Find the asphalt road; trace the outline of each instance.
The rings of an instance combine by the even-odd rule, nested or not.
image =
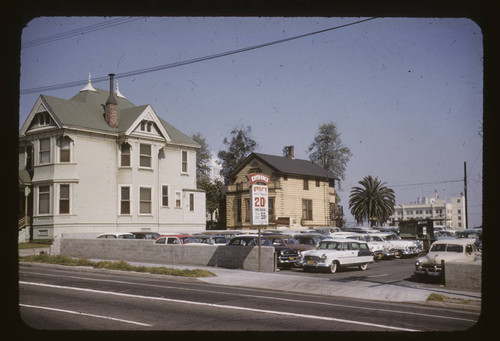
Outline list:
[[[306,272],[299,268],[292,268],[289,270],[283,270],[278,273],[283,274],[290,274],[321,278],[328,277],[332,282],[339,281],[343,282],[351,280],[363,280],[372,281],[376,283],[399,283],[406,286],[429,288],[434,288],[439,287],[441,283],[439,278],[417,279],[414,275],[414,266],[415,262],[418,257],[409,257],[411,258],[391,259],[381,260],[368,265],[368,269],[364,271],[360,271],[358,267],[342,268],[338,269],[334,275],[324,270],[322,271]]]
[[[49,330],[157,330],[180,331],[383,331],[395,332],[432,331],[462,331],[474,326],[479,317],[476,312],[410,304],[391,303],[309,294],[295,294],[269,290],[262,290],[207,284],[194,279],[146,276],[135,276],[124,274],[96,273],[21,265],[19,273],[19,289],[20,317],[29,328]]]

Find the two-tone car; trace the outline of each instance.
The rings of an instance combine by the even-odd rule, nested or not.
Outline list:
[[[447,262],[458,263],[472,263],[477,261],[481,261],[481,255],[475,244],[475,239],[460,238],[458,239],[447,239],[435,241],[431,246],[428,253],[424,256],[417,259],[415,263],[415,270],[414,272],[417,277],[437,277],[442,275],[442,263],[446,264]]]
[[[346,239],[338,239],[328,238],[321,241],[316,250],[307,251],[303,252],[299,263],[303,268],[304,272],[315,269],[321,269],[326,270],[332,273],[335,273],[339,267],[352,267],[356,266],[361,270],[366,270],[369,264],[374,262],[373,255],[366,242],[360,240]]]

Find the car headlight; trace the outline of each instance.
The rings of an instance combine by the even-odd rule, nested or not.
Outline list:
[[[320,258],[320,262],[324,263],[325,262],[327,258],[326,254],[323,254]]]
[[[420,261],[418,259],[415,263],[415,266],[416,270],[420,271],[421,269],[422,271],[422,266]]]

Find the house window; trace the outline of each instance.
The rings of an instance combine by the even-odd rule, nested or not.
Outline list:
[[[237,202],[237,222],[241,222],[242,220],[242,201],[241,199],[237,199],[236,204]]]
[[[151,167],[151,145],[147,144],[140,144],[140,167],[152,168]]]
[[[126,143],[122,143],[121,148],[120,166],[123,167],[130,167],[131,165],[131,148],[130,144]]]
[[[309,190],[309,183],[308,179],[304,179],[303,182],[303,189],[305,190]]]
[[[316,179],[316,187],[320,187],[320,180],[318,179]]]
[[[190,193],[190,211],[194,211],[194,194],[192,193]]]
[[[130,211],[131,206],[130,193],[130,187],[128,186],[122,186],[120,190],[120,214],[123,215],[127,215],[131,214],[131,209]]]
[[[273,221],[275,217],[274,208],[274,203],[275,199],[273,198],[269,198],[268,201],[268,213],[269,221]]]
[[[169,186],[167,185],[163,185],[162,188],[162,207],[168,207],[169,205],[169,197],[168,193],[169,191]]]
[[[68,184],[61,184],[59,187],[59,214],[69,214],[70,212],[70,185]]]
[[[312,220],[313,215],[312,214],[312,200],[307,199],[303,199],[302,202],[302,219],[308,220]]]
[[[142,214],[152,214],[152,206],[151,197],[152,199],[151,192],[151,188],[145,187],[140,187],[140,203],[139,213]]]
[[[45,139],[40,139],[39,154],[39,164],[46,164],[50,163],[50,138],[43,138]]]
[[[70,162],[71,154],[70,147],[71,149],[71,139],[66,136],[59,139],[59,161],[62,162]]]
[[[49,214],[50,212],[50,186],[46,185],[48,186],[40,186],[38,190],[38,213],[41,214]]]
[[[250,220],[250,201],[249,199],[245,199],[245,222],[249,222]]]
[[[153,122],[144,120],[142,121],[141,122],[141,126],[140,130],[146,132],[151,132],[152,128]]]
[[[175,197],[176,201],[176,208],[181,208],[181,194],[180,192],[176,192],[175,194],[176,198]]]
[[[25,169],[28,170],[32,170],[33,168],[33,149],[32,145],[27,145],[26,148],[26,165]]]
[[[182,171],[183,173],[187,173],[188,171],[188,152],[186,151],[182,151]]]
[[[51,119],[50,115],[46,112],[42,113],[39,113],[37,114],[38,118],[38,122],[39,126],[43,126],[50,125],[51,123]]]

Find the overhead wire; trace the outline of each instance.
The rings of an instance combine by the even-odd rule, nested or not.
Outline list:
[[[27,48],[51,42],[64,39],[86,33],[92,32],[119,25],[133,21],[141,19],[140,17],[123,17],[109,20],[105,22],[98,23],[69,31],[68,32],[60,33],[49,36],[28,41],[21,44],[21,48]]]
[[[376,17],[365,19],[325,29],[278,40],[243,48],[192,59],[173,63],[166,64],[118,74],[115,74],[114,78],[117,79],[139,75],[143,74],[167,69],[186,65],[223,57],[249,51],[265,47],[290,41],[330,31],[358,24],[376,19]],[[80,81],[70,82],[49,86],[39,87],[20,90],[21,95],[40,92],[41,91],[48,91],[77,86],[86,85],[88,80],[84,80]],[[109,80],[108,76],[93,78],[93,84]]]

